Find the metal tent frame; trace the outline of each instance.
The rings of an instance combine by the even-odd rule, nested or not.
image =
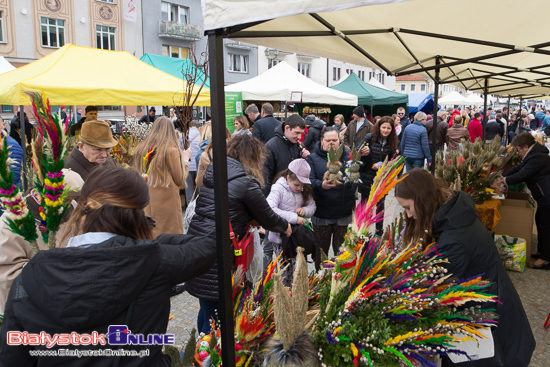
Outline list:
[[[550,46],[550,41],[525,47],[521,47],[516,45],[395,27],[379,29],[349,30],[339,30],[317,12],[308,14],[327,30],[298,31],[286,30],[258,31],[248,29],[270,20],[244,24],[207,31],[211,68],[211,93],[214,149],[214,170],[216,201],[216,229],[220,282],[222,282],[220,298],[220,316],[222,327],[222,355],[224,366],[234,366],[234,348],[231,287],[231,262],[223,259],[231,259],[229,240],[227,190],[225,124],[219,122],[225,121],[224,98],[223,50],[222,38],[240,39],[321,37],[337,37],[360,53],[370,62],[391,75],[398,76],[419,73],[424,73],[434,81],[434,129],[437,123],[437,113],[439,85],[443,83],[459,84],[466,89],[484,91],[484,112],[483,127],[485,132],[488,94],[498,94],[502,96],[531,98],[543,96],[539,90],[516,93],[522,89],[535,88],[550,88],[550,50],[543,49]],[[445,40],[491,47],[497,49],[493,52],[463,59],[446,55],[439,55],[420,59],[413,48],[403,39],[402,34],[412,35],[432,39]],[[414,62],[396,68],[392,70],[352,39],[353,35],[392,34]],[[490,60],[520,53],[529,53],[549,56],[548,63],[526,68],[515,67],[495,60]],[[441,79],[441,71],[447,69],[451,75]],[[463,67],[458,71],[451,68],[459,66]],[[484,68],[502,69],[498,72]],[[435,151],[432,159],[435,163]]]

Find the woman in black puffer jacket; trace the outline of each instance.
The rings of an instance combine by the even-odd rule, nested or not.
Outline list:
[[[361,158],[363,163],[360,169],[360,177],[362,182],[359,186],[359,191],[362,195],[362,199],[368,198],[372,184],[378,170],[386,158],[389,160],[397,153],[399,141],[395,129],[394,120],[389,116],[383,116],[376,124],[373,129],[373,132],[368,134],[365,139],[370,149],[369,154]]]
[[[263,144],[257,139],[248,135],[243,134],[235,136],[229,141],[227,149],[227,164],[229,211],[229,218],[234,232],[240,239],[246,232],[248,223],[254,220],[269,231],[290,234],[290,225],[270,208],[261,190],[260,184],[263,184],[263,166],[265,158],[265,149]],[[214,263],[209,271],[189,281],[185,285],[187,291],[192,295],[199,298],[200,308],[197,323],[199,332],[210,332],[210,319],[214,317],[218,307],[219,292],[217,263]],[[187,234],[193,235],[215,236],[215,204],[213,167],[210,163],[203,180],[203,186],[197,199],[196,209]]]
[[[367,200],[370,192],[373,181],[378,171],[386,158],[389,160],[398,152],[398,147],[399,141],[396,132],[393,118],[389,116],[384,116],[375,125],[372,133],[367,135],[365,139],[370,149],[368,155],[361,157],[362,163],[360,170],[360,177],[362,182],[359,186],[359,191],[361,194],[361,200]],[[384,210],[384,198],[377,204],[377,211]],[[378,231],[382,231],[383,227],[383,221],[377,223],[376,227]]]

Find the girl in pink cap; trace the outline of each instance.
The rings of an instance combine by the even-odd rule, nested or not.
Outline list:
[[[308,222],[306,218],[311,218],[316,208],[312,193],[311,182],[309,178],[310,172],[310,167],[305,159],[300,158],[291,161],[287,169],[278,174],[271,188],[267,201],[271,208],[280,216],[286,220],[292,225],[304,225]],[[281,250],[282,239],[280,234],[275,232],[269,232],[268,238],[268,242],[264,244],[264,252],[266,256],[264,263],[266,266],[270,261],[274,251],[277,255]]]

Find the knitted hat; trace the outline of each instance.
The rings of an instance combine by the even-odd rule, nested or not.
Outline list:
[[[358,106],[353,109],[353,114],[354,114],[362,118],[365,117],[365,112],[363,107],[362,106]]]

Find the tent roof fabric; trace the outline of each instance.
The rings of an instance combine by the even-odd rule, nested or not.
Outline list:
[[[140,59],[142,61],[154,67],[178,78],[183,80],[183,73],[190,73],[196,66],[188,59],[175,58],[171,57],[145,53]],[[204,71],[198,69],[197,76],[196,85],[202,85],[205,77]],[[206,82],[203,87],[210,88],[210,81],[209,77],[206,77]]]
[[[380,105],[406,104],[408,101],[408,96],[405,94],[398,93],[374,86],[361,80],[355,73],[351,73],[344,81],[331,87],[333,89],[358,96],[358,102],[362,105],[371,105],[375,106]]]
[[[30,105],[30,99],[23,91],[38,91],[43,93],[53,105],[181,105],[184,99],[184,81],[163,72],[139,60],[127,52],[103,50],[67,44],[61,48],[38,60],[0,76],[0,104],[15,105]],[[210,90],[204,87],[196,101],[197,106],[210,106]],[[198,93],[198,87],[194,87],[194,94]]]
[[[237,83],[225,86],[225,92],[242,92],[242,96],[243,100],[285,101],[291,101],[291,92],[302,92],[302,103],[312,103],[355,106],[358,104],[357,96],[331,89],[316,83],[296,70],[287,63],[283,61],[259,75],[253,78]]]
[[[437,101],[442,105],[463,105],[468,104],[467,98],[463,96],[459,93],[455,91],[452,91],[438,99],[440,100]]]
[[[550,22],[535,22],[527,16],[517,20],[512,28],[487,27],[486,18],[488,13],[497,18],[513,18],[525,12],[525,2],[514,0],[439,0],[379,1],[287,0],[268,13],[262,6],[249,7],[249,0],[204,0],[205,29],[218,29],[229,38],[273,48],[315,56],[319,56],[382,69],[391,75],[417,74],[434,79],[436,60],[440,62],[440,82],[458,85],[466,89],[483,92],[484,80],[488,78],[488,93],[506,96],[544,94],[550,91],[550,43],[547,36],[550,32]],[[541,14],[547,13],[550,8],[548,0],[530,0],[527,5]],[[468,14],[468,26],[457,25],[441,14]],[[362,19],[355,23],[349,19]]]
[[[434,100],[432,95],[428,93],[409,93],[408,96],[408,103],[409,113],[413,114],[419,111],[428,112],[430,113],[433,112]]]
[[[9,71],[14,70],[15,68],[10,62],[5,59],[5,57],[1,56],[0,57],[0,74],[2,74]]]

